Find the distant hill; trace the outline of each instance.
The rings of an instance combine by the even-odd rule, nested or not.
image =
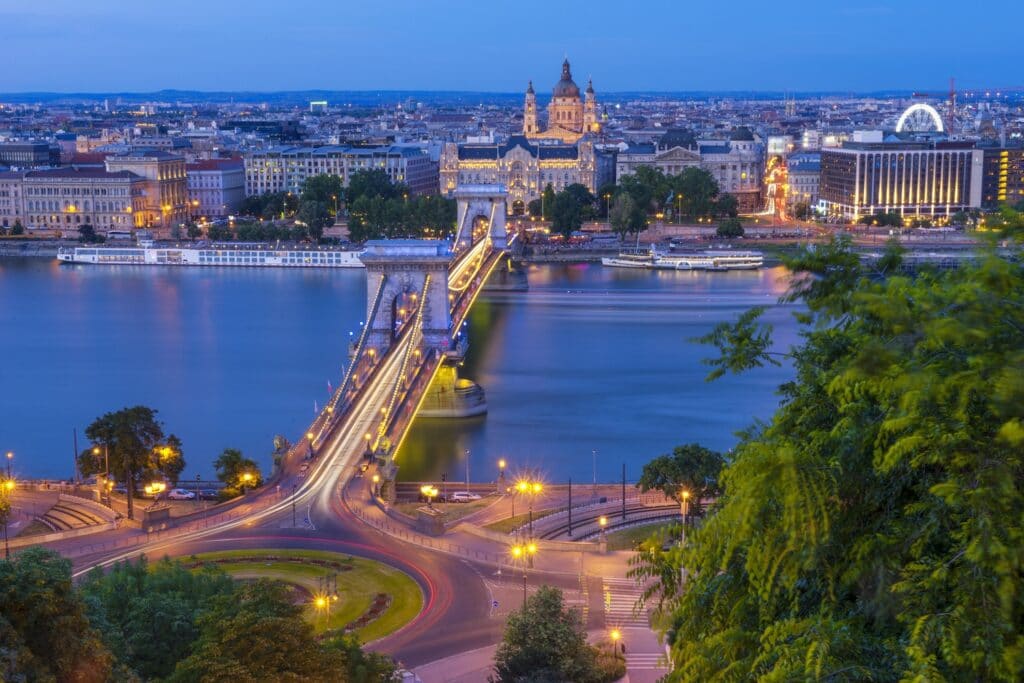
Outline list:
[[[14,103],[73,104],[100,102],[107,99],[131,103],[151,102],[222,103],[230,102],[306,106],[310,100],[327,100],[331,105],[348,104],[363,106],[396,103],[412,100],[437,105],[509,104],[520,102],[524,95],[520,92],[510,93],[471,91],[383,90],[377,91],[343,91],[317,90],[261,92],[255,91],[202,91],[166,89],[150,92],[87,92],[65,93],[40,91],[36,92],[0,93],[0,102]],[[782,99],[785,93],[769,91],[688,91],[662,92],[650,91],[606,92],[598,91],[599,101],[608,102],[634,100]],[[911,90],[864,92],[790,92],[785,94],[796,99],[815,99],[825,97],[859,97],[902,98],[911,96]],[[544,92],[538,93],[543,99]]]

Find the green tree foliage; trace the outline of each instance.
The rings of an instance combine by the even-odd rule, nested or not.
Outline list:
[[[543,220],[550,220],[553,213],[556,196],[556,194],[551,183],[548,183],[543,192],[541,200],[542,216]]]
[[[586,634],[578,609],[567,609],[560,589],[544,586],[528,598],[522,610],[512,613],[507,620],[504,636],[495,656],[495,676],[491,679],[493,683],[508,683],[524,681],[571,681],[575,683],[602,683],[619,677],[599,666],[597,649],[586,642]]]
[[[189,239],[193,241],[202,236],[203,232],[202,228],[198,224],[194,222],[190,222],[186,228],[186,233]]]
[[[539,199],[534,199],[529,202],[527,206],[527,211],[530,216],[535,217],[542,217],[542,201]]]
[[[128,517],[133,518],[133,489],[143,472],[152,468],[155,447],[164,440],[163,426],[156,418],[157,410],[144,406],[134,406],[105,414],[92,422],[84,432],[92,443],[107,447],[111,473],[127,486]],[[103,465],[88,448],[78,458],[79,470],[85,477],[100,472]]]
[[[96,233],[94,226],[88,223],[78,226],[79,240],[85,243],[101,243],[105,241],[104,237]]]
[[[393,681],[396,671],[395,662],[387,656],[372,652],[365,651],[361,648],[357,635],[350,633],[340,633],[327,638],[324,642],[326,649],[340,655],[343,661],[343,669],[349,676],[344,680],[348,683],[381,683]]]
[[[609,220],[612,230],[621,237],[640,232],[645,228],[647,223],[645,213],[629,193],[622,193],[615,198],[610,211]]]
[[[805,202],[797,202],[793,208],[793,213],[794,217],[800,220],[805,220],[811,217],[811,209],[809,203]]]
[[[648,166],[639,166],[634,173],[623,177],[620,182],[620,193],[627,193],[636,205],[644,214],[653,213],[660,211],[664,203],[672,192],[673,188],[672,184],[662,171]]]
[[[229,448],[223,451],[214,464],[218,480],[225,484],[224,495],[228,497],[233,497],[239,494],[243,487],[250,489],[262,486],[263,480],[258,464],[253,460],[244,456],[240,450]],[[252,475],[251,481],[243,479],[246,474]]]
[[[724,238],[733,238],[742,237],[745,232],[741,222],[738,218],[728,218],[719,222],[716,231],[716,236]]]
[[[183,454],[182,442],[176,435],[170,434],[164,442],[155,447],[155,458],[153,467],[154,473],[158,477],[169,481],[176,486],[186,464]]]
[[[325,682],[344,681],[343,670],[345,659],[339,649],[322,646],[314,637],[312,626],[302,618],[302,608],[292,603],[291,596],[283,584],[262,580],[255,583],[242,585],[233,595],[212,600],[210,609],[198,618],[200,635],[190,656],[181,661],[168,679],[169,683],[214,683],[222,681],[308,681]]]
[[[345,194],[347,201],[351,203],[362,197],[371,198],[380,197],[386,200],[393,199],[405,199],[411,193],[406,185],[392,182],[386,171],[379,169],[358,171],[350,176],[349,185]]]
[[[53,681],[63,683],[103,683],[111,678],[113,658],[86,617],[86,604],[74,589],[71,579],[71,563],[54,552],[40,547],[33,547],[16,554],[9,560],[0,560],[0,681]]]
[[[714,211],[716,215],[726,217],[734,218],[738,216],[738,201],[734,194],[727,193],[721,193],[716,201]]]
[[[700,500],[720,495],[719,476],[725,462],[721,454],[694,443],[674,447],[672,454],[659,456],[644,465],[640,478],[636,485],[641,491],[659,490],[669,497],[680,502],[682,490],[688,491],[690,496],[690,509],[692,513],[700,513]]]
[[[687,167],[683,172],[671,179],[671,185],[677,195],[682,197],[681,201],[683,214],[690,217],[705,216],[710,216],[716,213],[716,200],[719,195],[719,187],[714,177],[710,172],[698,167]],[[731,203],[727,199],[724,208],[727,215]],[[737,208],[732,204],[731,209]]]
[[[349,203],[349,218],[348,225],[351,240],[360,242],[369,239],[407,237],[440,237],[448,234],[454,227],[456,220],[456,201],[439,196],[388,198],[382,195],[372,196],[363,195]]]
[[[553,230],[567,238],[573,233],[580,230],[584,221],[594,218],[595,212],[593,206],[595,199],[586,186],[577,183],[568,186],[563,190],[555,195],[550,212]]]
[[[10,236],[21,236],[25,234],[25,229],[20,219],[16,219],[11,229]]]
[[[233,596],[236,584],[221,570],[212,567],[199,571],[190,571],[178,563],[166,559],[151,566],[144,558],[136,562],[121,563],[106,573],[96,568],[80,588],[89,606],[90,619],[100,631],[107,646],[121,663],[146,680],[161,678],[173,670],[177,662],[189,656],[199,635],[196,619],[215,599]]]
[[[660,580],[651,593],[659,605],[658,619],[669,640],[674,667],[669,681],[782,680],[879,681],[1017,681],[1024,677],[1024,593],[1022,583],[1024,520],[1024,268],[987,247],[979,261],[944,273],[925,269],[912,278],[895,273],[901,254],[894,247],[876,267],[863,266],[844,239],[786,260],[795,277],[787,301],[802,301],[803,341],[789,352],[796,379],[782,386],[782,404],[770,422],[745,432],[721,478],[724,491],[713,513],[681,549],[645,545],[634,574]],[[721,329],[709,336],[723,354],[711,363],[718,371],[775,362],[754,314],[732,331]],[[684,593],[672,579],[684,566],[690,578]]]
[[[293,193],[284,191],[273,193],[267,193],[246,197],[240,206],[239,213],[243,215],[267,219],[279,219],[294,216],[298,209],[299,197]]]
[[[300,201],[306,201],[321,202],[329,205],[333,211],[336,201],[341,202],[344,196],[343,180],[340,176],[328,174],[320,174],[308,178],[303,185],[301,194]]]
[[[322,237],[324,229],[333,222],[329,203],[324,201],[301,199],[296,219],[306,226],[309,237],[314,240],[318,240]]]

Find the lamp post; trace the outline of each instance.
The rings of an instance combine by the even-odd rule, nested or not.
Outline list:
[[[606,528],[608,521],[607,516],[601,515],[598,520],[599,525],[600,529],[600,540],[602,544],[606,543]]]
[[[689,499],[690,493],[686,488],[681,491],[680,499],[682,520],[681,543],[685,545],[686,537],[686,531],[688,520]]]
[[[9,451],[6,453],[7,463],[7,475],[8,479],[12,479],[12,462],[14,455],[13,451]]]
[[[103,488],[107,488],[105,485],[109,478],[109,449],[107,443],[104,443],[104,473],[103,475],[104,485],[100,490],[101,493],[100,498],[101,503],[103,499],[102,492]],[[93,454],[98,458],[99,454],[99,446],[94,446],[92,450]],[[111,501],[110,503],[109,491],[107,497],[107,506],[110,507]],[[99,488],[99,481],[96,482]]]
[[[436,497],[438,493],[438,489],[431,485],[427,484],[422,486],[420,490],[422,495],[424,495],[427,499],[428,504],[428,508],[433,509],[432,501],[434,497]]]
[[[10,554],[8,533],[9,513],[4,517],[4,535],[5,559],[10,559]],[[3,495],[5,500],[9,500],[10,494],[14,491],[15,485],[14,479],[9,477],[3,484]]]
[[[510,553],[514,562],[521,562],[522,566],[523,590],[523,603],[524,607],[527,597],[527,578],[528,562],[532,562],[533,556],[537,553],[538,549],[537,545],[532,541],[528,543],[519,543],[511,547]]]
[[[242,495],[245,495],[247,487],[254,478],[251,472],[245,472],[240,477],[242,485]]]
[[[499,475],[496,485],[496,492],[500,494],[504,485],[505,475],[505,469],[507,464],[505,458],[498,459]]]
[[[372,484],[373,482],[372,492],[373,496],[378,496],[379,487],[380,479],[380,475],[375,472],[372,476]]]

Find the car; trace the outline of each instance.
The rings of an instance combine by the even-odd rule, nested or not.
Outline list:
[[[195,492],[180,488],[176,488],[169,491],[165,496],[170,500],[193,500],[196,496]]]
[[[482,496],[466,491],[462,491],[458,492],[454,492],[449,496],[449,500],[456,503],[461,502],[470,502],[480,500]]]
[[[219,490],[215,489],[202,489],[199,491],[199,495],[202,500],[218,500],[220,494]]]

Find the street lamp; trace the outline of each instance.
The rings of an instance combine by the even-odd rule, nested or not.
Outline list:
[[[242,494],[244,495],[246,492],[246,487],[252,482],[254,478],[253,474],[249,472],[245,472],[240,477],[242,484]]]
[[[610,630],[609,636],[612,643],[612,647],[613,653],[618,654],[620,647],[620,642],[622,638],[622,633],[618,628]],[[621,643],[621,650],[623,655],[625,652],[625,648],[624,643]]]
[[[378,495],[380,479],[380,475],[375,472],[372,476],[373,489],[372,490],[374,496]]]
[[[420,492],[427,498],[428,506],[429,508],[433,509],[432,502],[438,493],[438,489],[431,485],[428,484],[421,486]]]
[[[598,520],[599,525],[600,529],[600,538],[602,543],[606,542],[606,538],[605,531],[608,521],[607,516],[601,515]]]
[[[14,455],[13,451],[9,451],[6,453],[7,463],[7,474],[9,480],[12,476],[12,462]]]
[[[523,575],[523,605],[525,606],[527,595],[527,573],[528,563],[532,562],[532,559],[538,551],[537,545],[533,541],[528,543],[521,543],[514,545],[510,548],[510,554],[514,562],[522,562]]]
[[[104,470],[103,477],[104,485],[109,479],[109,452],[108,445],[104,442]],[[94,446],[92,450],[93,455],[99,458],[100,450],[98,446]],[[107,499],[107,505],[110,506],[109,493]],[[97,485],[99,489],[100,482],[97,479]],[[100,500],[102,503],[103,498],[101,493]]]
[[[5,559],[10,559],[9,539],[8,534],[9,514],[7,514],[4,519],[4,537]],[[3,497],[7,501],[14,490],[16,485],[14,479],[9,477],[3,484]]]
[[[686,528],[688,520],[688,516],[690,492],[686,489],[682,489],[680,498],[681,502],[682,525],[681,542],[685,545],[686,537]]]

